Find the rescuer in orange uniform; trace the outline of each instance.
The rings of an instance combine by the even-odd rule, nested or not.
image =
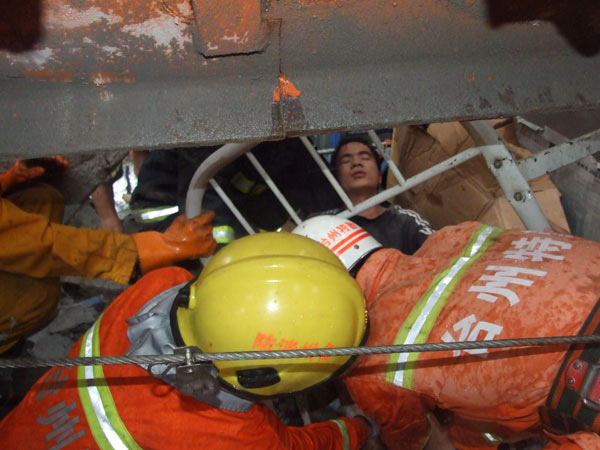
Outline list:
[[[473,222],[447,227],[431,235],[420,250],[410,257],[392,249],[378,249],[365,232],[347,220],[325,216],[311,219],[298,227],[295,232],[311,237],[332,249],[354,273],[366,297],[370,324],[367,345],[383,345],[440,342],[471,341],[600,333],[598,306],[600,297],[600,244],[567,235],[499,229]],[[380,436],[389,449],[443,448],[443,438],[431,412],[437,407],[449,413],[447,429],[452,444],[461,449],[495,449],[502,442],[515,442],[534,436],[549,438],[544,449],[600,449],[600,379],[594,376],[594,366],[600,359],[600,347],[591,347],[582,353],[580,346],[570,353],[567,345],[551,347],[477,350],[362,356],[344,380],[354,400],[381,427]]]
[[[237,448],[336,449],[360,449],[370,432],[369,422],[360,418],[343,418],[301,427],[286,426],[265,406],[252,400],[304,390],[325,381],[344,370],[351,362],[350,356],[270,360],[226,361],[177,368],[166,366],[110,365],[52,369],[36,383],[22,402],[0,424],[0,448],[54,449],[105,448],[225,449]],[[118,297],[71,351],[69,356],[132,355],[173,354],[175,346],[194,345],[206,352],[357,346],[362,341],[367,324],[364,298],[356,282],[332,253],[309,239],[287,233],[262,233],[234,241],[215,255],[195,282],[189,272],[177,267],[165,268],[149,273]],[[185,378],[188,370],[210,376]]]
[[[215,247],[209,224],[213,216],[211,212],[190,220],[180,217],[165,233],[147,232],[130,235],[102,230],[81,229],[60,224],[63,215],[64,203],[60,193],[48,185],[37,183],[22,185],[42,176],[45,170],[42,166],[29,167],[24,161],[18,161],[9,171],[0,175],[0,285],[2,289],[0,304],[0,354],[12,347],[21,339],[36,330],[52,318],[60,296],[60,282],[58,277],[62,275],[75,275],[108,279],[121,283],[128,283],[138,262],[142,273],[181,260],[211,254]],[[61,157],[47,158],[54,168],[63,171],[69,163]]]

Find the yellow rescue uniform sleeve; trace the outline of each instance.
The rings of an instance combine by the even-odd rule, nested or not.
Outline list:
[[[103,278],[126,284],[129,280],[138,257],[135,243],[132,237],[124,234],[102,230],[95,230],[79,228],[53,223],[45,216],[26,212],[6,198],[0,198],[0,266],[0,270],[7,272],[26,275],[36,278],[55,277],[63,275],[74,275],[92,278]]]

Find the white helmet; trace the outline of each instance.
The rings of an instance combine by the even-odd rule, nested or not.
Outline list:
[[[292,232],[312,239],[328,247],[342,262],[348,271],[352,270],[357,263],[365,256],[374,250],[382,246],[375,238],[362,228],[350,220],[338,216],[328,215],[322,215],[308,219],[297,226]]]

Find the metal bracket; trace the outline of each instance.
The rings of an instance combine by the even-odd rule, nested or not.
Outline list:
[[[577,392],[580,397],[583,404],[587,407],[595,411],[600,411],[600,365],[596,364],[592,364],[580,359],[574,359],[567,367],[564,375],[566,388]]]
[[[207,57],[254,53],[263,51],[269,45],[269,27],[267,22],[263,21],[261,0],[222,0],[216,1],[192,0],[196,28],[194,38],[197,51]]]
[[[544,215],[527,181],[519,170],[515,160],[489,122],[481,120],[460,123],[468,131],[478,145],[485,145],[482,153],[491,172],[496,178],[508,201],[529,231],[530,230],[543,231],[550,228],[550,224]]]
[[[159,374],[155,374],[152,370],[153,366],[163,365],[163,363],[157,363],[149,364],[147,369],[149,373],[162,379],[168,376],[169,372],[175,369],[175,387],[181,392],[187,395],[196,396],[203,394],[210,394],[215,392],[219,389],[218,374],[218,369],[209,361],[195,363],[194,353],[201,351],[196,347],[188,346],[174,349],[174,354],[179,355],[184,355],[185,358],[183,362],[176,362],[168,364],[164,370]]]
[[[193,353],[200,350],[196,347],[188,347],[175,348],[174,354],[182,354],[186,357],[184,363],[176,367],[176,386],[179,391],[185,394],[193,396],[200,394],[208,394],[216,392],[219,388],[218,375],[218,369],[210,362],[202,362],[196,363],[194,359]]]

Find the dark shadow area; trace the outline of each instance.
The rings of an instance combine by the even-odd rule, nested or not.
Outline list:
[[[520,2],[512,0],[487,0],[488,20],[493,27],[498,27],[510,23],[532,21],[538,20],[552,22],[571,45],[580,53],[586,56],[593,56],[600,52],[600,2],[596,0],[579,0],[575,2],[566,0],[531,0]]]
[[[36,43],[40,41],[42,34],[41,11],[40,0],[2,0],[0,3],[0,49],[4,49],[16,52],[26,51],[32,49]]]

